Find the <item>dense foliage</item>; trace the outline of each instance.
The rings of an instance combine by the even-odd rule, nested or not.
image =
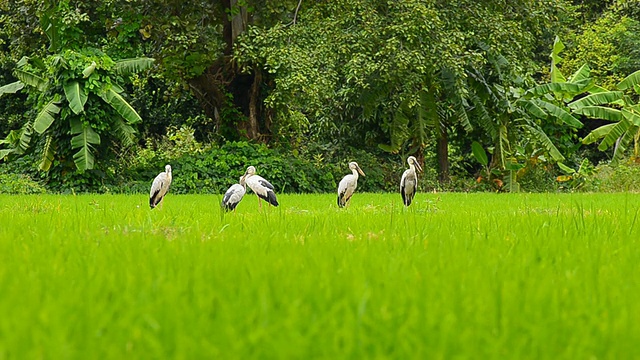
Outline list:
[[[248,165],[254,165],[284,192],[333,192],[349,161],[357,160],[368,175],[361,186],[368,191],[394,191],[407,156],[414,153],[424,165],[423,189],[518,191],[548,191],[583,188],[568,180],[586,159],[595,165],[638,157],[637,135],[640,123],[636,124],[640,59],[640,5],[637,0],[586,1],[554,0],[497,1],[381,0],[294,1],[242,0],[176,2],[171,0],[137,1],[20,0],[0,3],[0,138],[0,166],[41,182],[52,191],[143,191],[165,163],[172,163],[176,175],[173,192],[220,192],[230,185]],[[197,147],[183,152],[184,142]],[[597,147],[589,144],[603,138]]]

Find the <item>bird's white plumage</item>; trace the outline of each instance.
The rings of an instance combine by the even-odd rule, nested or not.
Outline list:
[[[150,198],[149,203],[151,208],[155,208],[162,200],[168,191],[172,180],[172,171],[170,165],[165,165],[165,172],[162,172],[156,176],[152,184],[150,192]]]
[[[364,172],[360,168],[356,162],[349,163],[349,167],[353,173],[345,176],[343,178],[340,182],[338,188],[338,195],[337,202],[339,207],[344,207],[349,201],[356,189],[357,188],[358,174],[365,176]]]
[[[231,210],[235,210],[236,207],[241,200],[244,196],[246,192],[246,184],[244,180],[244,176],[240,178],[239,183],[233,185],[226,191],[222,202],[222,206],[227,211]]]
[[[416,170],[422,171],[422,169],[414,156],[409,156],[407,160],[409,165],[409,169],[405,170],[402,176],[400,184],[400,191],[402,196],[403,202],[405,206],[409,206],[411,203],[417,191],[417,187],[418,181]]]
[[[256,172],[255,167],[249,166],[246,171],[244,176],[246,184],[259,198],[263,199],[272,205],[277,206],[279,205],[275,194],[275,190],[274,186],[265,179],[255,174]]]

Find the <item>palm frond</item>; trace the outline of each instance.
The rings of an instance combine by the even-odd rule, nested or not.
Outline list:
[[[41,77],[35,74],[18,68],[14,70],[14,75],[23,83],[32,87],[36,88],[40,91],[45,91],[48,85],[48,81]]]
[[[592,94],[572,102],[567,105],[572,109],[578,109],[581,107],[598,105],[611,103],[616,101],[622,99],[624,94],[620,91],[611,91],[607,92],[604,92]]]
[[[33,128],[37,133],[41,134],[47,130],[55,120],[54,116],[60,112],[60,107],[57,106],[57,98],[54,98],[45,105],[36,117],[34,121]]]
[[[116,118],[112,123],[115,133],[117,137],[121,142],[123,146],[128,147],[134,145],[136,139],[135,135],[136,131],[133,127],[127,124],[120,118]]]
[[[17,92],[23,88],[24,88],[24,83],[20,81],[16,81],[16,82],[11,83],[0,87],[0,97],[5,94],[12,94]]]
[[[474,93],[470,93],[470,99],[473,106],[472,112],[476,115],[476,119],[483,130],[494,140],[498,135],[498,129],[495,123],[484,105],[479,97]]]
[[[88,96],[81,85],[79,81],[71,81],[66,83],[65,83],[63,87],[65,95],[71,109],[76,115],[82,113],[84,110],[84,105],[88,98]]]
[[[93,169],[95,160],[92,150],[92,145],[100,144],[100,137],[90,126],[82,124],[82,121],[77,118],[73,118],[70,120],[71,134],[74,135],[71,140],[71,145],[72,149],[79,149],[73,156],[77,169],[82,172],[86,170]]]
[[[639,128],[635,125],[631,125],[624,135],[617,141],[611,161],[613,165],[618,165],[619,161],[623,159],[625,152],[629,146],[634,140],[634,138],[637,133]]]
[[[618,139],[629,129],[632,125],[628,120],[624,119],[612,126],[598,147],[599,150],[604,151],[615,144]]]
[[[100,94],[101,98],[120,114],[129,124],[134,124],[140,122],[142,119],[132,106],[119,94],[111,88]]]
[[[540,107],[545,109],[548,113],[557,118],[566,124],[572,127],[576,128],[580,128],[584,125],[578,120],[569,113],[560,107],[552,103],[537,99],[532,100]]]
[[[564,160],[564,157],[557,148],[548,137],[544,131],[537,126],[533,125],[524,125],[527,130],[531,133],[534,139],[544,147],[555,161],[560,161]]]
[[[620,121],[623,116],[621,111],[616,109],[600,106],[585,106],[577,109],[573,111],[573,113],[587,116],[591,118],[598,119],[613,121]]]
[[[52,141],[53,137],[50,135],[46,137],[42,152],[42,158],[39,164],[39,169],[43,171],[48,172],[50,169],[54,159],[54,150],[52,145]]]
[[[137,58],[123,59],[115,62],[114,68],[115,72],[120,75],[128,75],[150,69],[156,59],[151,58],[141,57],[142,58]]]
[[[629,88],[633,88],[636,85],[640,84],[640,70],[638,70],[628,76],[620,82],[616,87],[620,90],[625,90]]]
[[[611,123],[613,124],[608,124],[595,129],[588,134],[582,141],[583,144],[587,145],[593,143],[606,136],[616,124],[617,123]]]
[[[587,64],[583,64],[570,78],[570,82],[573,83],[584,80],[590,78],[590,68]]]

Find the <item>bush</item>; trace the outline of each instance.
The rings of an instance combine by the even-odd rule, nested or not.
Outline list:
[[[46,192],[45,188],[39,183],[31,179],[28,175],[18,174],[6,174],[0,173],[0,193],[5,194],[40,194]]]
[[[193,130],[188,127],[177,129],[171,129],[166,137],[149,147],[140,149],[128,159],[122,162],[129,164],[121,173],[119,183],[112,186],[110,192],[134,193],[147,192],[154,177],[168,164],[172,165],[173,179],[170,191],[177,194],[190,193],[222,193],[242,176],[249,165],[256,166],[257,173],[271,182],[279,193],[311,193],[334,192],[340,179],[349,172],[348,163],[356,160],[367,175],[359,181],[359,188],[363,191],[396,191],[405,162],[383,161],[379,157],[361,150],[336,148],[330,145],[310,145],[297,150],[271,149],[263,144],[254,144],[243,141],[226,143],[222,145],[202,145],[192,136]]]
[[[597,192],[640,192],[640,164],[633,161],[630,161],[614,166],[610,164],[602,164],[597,166],[595,172],[586,179],[583,190]]]

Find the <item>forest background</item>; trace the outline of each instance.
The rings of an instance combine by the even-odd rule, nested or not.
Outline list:
[[[248,165],[253,165],[282,192],[334,192],[350,161],[357,161],[367,175],[358,185],[363,191],[396,191],[408,155],[415,155],[423,164],[422,191],[640,191],[639,151],[640,107],[640,0],[458,0],[350,1],[260,0],[182,1],[170,0],[82,1],[64,0],[4,0],[0,2],[0,139],[0,193],[72,192],[146,193],[152,179],[169,163],[174,171],[173,193],[220,193],[239,178]]]

